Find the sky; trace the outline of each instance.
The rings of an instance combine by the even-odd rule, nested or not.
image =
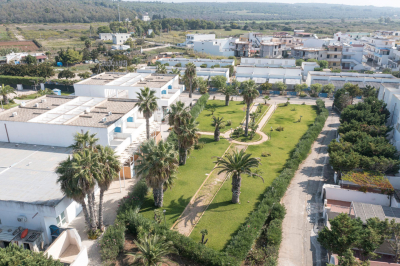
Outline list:
[[[281,0],[277,1],[271,0],[272,1],[266,0],[210,0],[198,0],[198,2],[233,2],[231,1],[238,2],[268,2],[291,3],[317,3],[338,4],[353,5],[368,6],[368,5],[388,7],[400,7],[400,0],[343,0]],[[166,2],[195,2],[195,0],[160,0]],[[133,1],[139,1],[135,0]],[[144,1],[150,1],[146,0]]]

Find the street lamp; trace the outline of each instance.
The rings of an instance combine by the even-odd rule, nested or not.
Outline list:
[[[163,212],[164,218],[164,224],[166,227],[166,220],[165,215],[166,211],[164,208]]]

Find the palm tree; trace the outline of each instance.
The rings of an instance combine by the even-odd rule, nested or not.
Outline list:
[[[189,87],[189,98],[192,98],[193,84],[196,78],[196,66],[192,63],[188,63],[187,65],[186,63],[185,78],[187,80]]]
[[[51,95],[55,94],[53,91],[47,88],[43,89],[45,90],[39,90],[38,94],[42,96],[47,95]]]
[[[266,106],[267,102],[267,101],[271,100],[270,96],[266,95],[268,96],[263,97],[265,104]]]
[[[217,168],[222,169],[218,173],[218,175],[224,172],[228,174],[232,174],[232,203],[239,203],[240,190],[241,186],[241,175],[246,174],[250,176],[257,176],[261,178],[264,183],[264,179],[260,176],[254,173],[253,168],[257,168],[260,164],[260,160],[257,158],[250,158],[252,154],[246,154],[244,150],[238,151],[234,150],[233,153],[229,153],[224,157],[218,157],[216,162]]]
[[[178,68],[174,68],[170,71],[170,75],[171,74],[179,75],[180,77],[180,73],[181,73],[179,69]]]
[[[238,82],[235,78],[230,85],[226,85],[220,88],[219,89],[218,91],[225,95],[225,105],[228,106],[229,106],[230,97],[238,94],[238,90],[240,86],[240,82]]]
[[[8,94],[15,94],[17,95],[16,91],[15,90],[15,89],[8,85],[5,86],[4,83],[0,88],[0,95],[2,95],[4,104],[8,104],[9,102],[8,98]]]
[[[140,151],[134,154],[138,156],[137,163],[135,166],[135,170],[138,176],[142,178],[145,178],[147,185],[153,189],[153,195],[156,208],[157,207],[163,207],[163,188],[164,184],[169,178],[175,174],[178,167],[177,153],[172,143],[161,140],[158,144],[152,139],[141,144]]]
[[[259,115],[258,113],[254,112],[250,114],[250,118],[252,123],[255,123],[255,121]]]
[[[74,151],[79,151],[84,149],[88,149],[93,150],[96,148],[96,144],[99,139],[99,138],[94,137],[96,136],[96,132],[95,134],[90,134],[89,131],[84,132],[86,133],[79,133],[79,132],[74,135],[74,144],[68,147],[73,148]]]
[[[156,73],[159,74],[167,74],[167,70],[165,65],[161,64],[157,64],[156,69]]]
[[[243,90],[241,94],[243,97],[243,101],[247,104],[246,115],[245,135],[247,138],[248,134],[249,119],[250,111],[250,106],[259,95],[259,93],[256,87],[254,80],[249,80],[242,83],[242,88]]]
[[[58,168],[57,166],[56,172],[58,175],[57,183],[60,183],[61,190],[65,196],[81,204],[87,226],[90,228],[91,224],[91,218],[88,212],[88,208],[85,201],[85,197],[88,189],[85,182],[79,178],[75,178],[75,170],[72,166],[72,158],[68,157],[67,159],[59,163]]]
[[[134,242],[140,252],[140,253],[136,254],[128,253],[128,255],[132,256],[138,260],[138,264],[146,266],[152,266],[163,265],[165,262],[168,266],[168,261],[164,257],[172,253],[177,253],[177,252],[173,245],[172,241],[166,241],[164,236],[162,237],[158,235],[154,234],[155,235],[147,235],[143,238],[138,241],[134,240]]]
[[[175,104],[172,104],[168,113],[168,122],[169,126],[173,127],[174,133],[178,136],[180,133],[180,127],[183,122],[186,118],[187,119],[192,117],[189,111],[189,107],[185,108],[185,104],[183,102],[179,101]],[[179,144],[179,138],[178,141],[178,145],[177,149],[179,149],[180,145]]]
[[[98,185],[100,189],[99,202],[99,210],[98,225],[99,229],[103,231],[104,227],[103,222],[103,214],[104,210],[103,206],[104,192],[108,190],[113,180],[119,176],[120,168],[121,170],[120,163],[118,157],[112,149],[108,146],[104,147],[98,144],[97,148],[100,167],[100,175],[97,177],[101,178],[97,180]]]
[[[214,139],[215,141],[219,141],[220,139],[220,128],[225,124],[225,120],[224,122],[223,117],[217,117],[213,116],[213,123],[215,127],[214,135]]]
[[[139,107],[139,111],[142,112],[146,120],[146,128],[147,140],[150,139],[150,124],[149,120],[158,107],[157,100],[158,99],[155,95],[155,91],[151,90],[147,87],[143,88],[145,89],[139,89],[142,91],[139,93],[137,93],[138,98],[138,102],[134,105],[138,107]]]
[[[179,143],[179,164],[181,165],[185,165],[187,157],[188,151],[192,146],[198,142],[199,134],[198,136],[198,131],[199,131],[197,127],[199,123],[193,118],[187,118],[180,122],[182,122],[181,127],[180,125],[179,129],[180,134],[177,135],[177,136]]]

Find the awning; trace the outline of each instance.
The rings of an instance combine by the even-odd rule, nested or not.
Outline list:
[[[266,82],[268,80],[265,78],[253,78],[255,77],[251,78],[254,80],[256,84],[262,84]]]
[[[236,80],[240,82],[243,82],[252,79],[249,77],[237,77]]]
[[[271,78],[268,80],[270,81],[268,82],[273,84],[279,82],[283,82],[283,79],[279,79]]]
[[[299,79],[286,79],[286,84],[290,85],[293,84],[293,85],[296,84],[300,84],[301,82],[301,80]]]

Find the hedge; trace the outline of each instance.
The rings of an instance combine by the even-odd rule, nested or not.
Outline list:
[[[35,84],[31,81],[34,80],[35,80],[37,85],[40,83],[45,83],[46,79],[41,77],[29,77],[11,76],[0,76],[0,85],[3,84],[9,85],[12,84],[19,84],[28,85],[30,86]]]
[[[35,266],[39,265],[44,266],[62,266],[65,265],[58,260],[53,260],[51,256],[49,257],[41,252],[34,252],[30,250],[25,249],[14,244],[10,244],[7,248],[0,248],[0,266],[8,266],[12,265],[25,266]]]
[[[319,99],[316,103],[318,111],[318,115],[315,120],[314,123],[301,138],[295,148],[285,165],[285,167],[279,176],[273,180],[272,184],[268,187],[262,197],[262,199],[257,208],[252,212],[238,231],[231,239],[226,248],[226,252],[230,255],[237,258],[239,261],[243,261],[254,244],[256,240],[260,235],[269,213],[274,203],[279,202],[283,196],[300,163],[307,157],[313,143],[317,138],[322,129],[329,114],[323,101]]]
[[[245,260],[246,256],[253,246],[257,238],[261,235],[264,225],[270,223],[269,230],[266,237],[270,241],[269,245],[275,246],[278,250],[280,244],[282,231],[281,226],[284,214],[274,204],[278,205],[301,162],[307,157],[313,143],[316,139],[321,131],[329,114],[323,101],[319,99],[316,103],[318,111],[318,115],[313,124],[301,138],[287,162],[284,169],[278,177],[274,179],[271,185],[266,190],[257,208],[249,216],[228,244],[225,252],[220,252],[196,242],[192,239],[170,230],[163,225],[142,216],[138,212],[148,191],[145,181],[140,181],[135,187],[128,197],[124,199],[119,207],[117,221],[126,223],[127,229],[136,236],[142,229],[146,232],[153,232],[165,236],[168,240],[173,242],[180,255],[204,265],[240,265],[241,261]],[[202,111],[209,96],[209,95],[205,93],[196,104]],[[275,213],[273,209],[278,209]]]

